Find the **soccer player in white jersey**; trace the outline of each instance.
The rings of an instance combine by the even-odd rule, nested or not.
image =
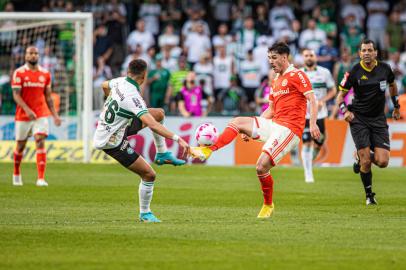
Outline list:
[[[302,69],[308,77],[312,85],[317,101],[318,106],[317,125],[319,127],[321,134],[320,138],[316,139],[311,137],[309,126],[310,112],[309,103],[308,105],[306,117],[306,125],[302,136],[303,144],[301,154],[305,176],[305,181],[308,183],[313,183],[314,181],[312,166],[313,161],[317,156],[324,143],[326,135],[325,130],[325,119],[328,115],[328,112],[326,104],[329,100],[334,98],[337,93],[334,80],[329,70],[321,66],[317,65],[317,58],[314,51],[310,49],[304,49],[302,53],[305,65]]]
[[[184,150],[183,154],[189,151],[189,145],[181,138],[164,127],[159,121],[163,120],[164,114],[162,109],[147,109],[145,102],[140,94],[140,86],[145,80],[147,72],[147,65],[145,61],[137,58],[129,63],[127,77],[121,77],[104,82],[102,86],[106,96],[108,96],[101,114],[94,137],[94,147],[102,150],[115,159],[125,167],[137,174],[141,177],[139,188],[140,220],[143,222],[161,222],[150,210],[150,205],[153,193],[153,188],[156,174],[152,167],[137,153],[133,149],[129,144],[126,136],[133,135],[146,126],[150,128],[153,133],[154,139],[158,152],[162,152],[166,149],[165,138],[171,139],[177,142]],[[169,152],[165,153],[169,153],[168,158],[174,157]]]

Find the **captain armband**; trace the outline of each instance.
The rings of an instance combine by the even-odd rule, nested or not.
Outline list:
[[[394,108],[399,109],[400,107],[399,103],[399,99],[398,95],[394,95],[396,96],[391,96],[391,99],[394,106]]]
[[[340,112],[343,114],[345,114],[348,110],[347,106],[346,106],[345,102],[341,102],[339,105]]]

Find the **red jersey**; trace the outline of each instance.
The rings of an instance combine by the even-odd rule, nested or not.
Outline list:
[[[35,113],[37,117],[46,117],[50,115],[50,112],[46,103],[45,96],[45,91],[47,87],[50,87],[51,83],[51,76],[49,72],[40,67],[36,70],[30,70],[28,66],[24,65],[14,71],[11,85],[13,89],[16,88],[20,88],[22,98],[29,108]],[[16,115],[15,119],[18,121],[30,121],[29,117],[27,116],[25,112],[21,107],[17,105],[16,111]]]
[[[313,92],[311,84],[306,74],[302,71],[293,67],[291,64],[282,75],[279,74],[272,82],[272,89],[268,98],[273,102],[274,115],[272,119],[275,123],[282,125],[288,128],[300,138],[301,138],[305,125],[305,118],[307,106],[307,100],[305,96],[307,94]]]

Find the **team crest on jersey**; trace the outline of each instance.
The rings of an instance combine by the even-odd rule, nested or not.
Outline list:
[[[40,75],[38,79],[39,79],[40,82],[45,82],[45,77],[42,75]]]
[[[286,79],[284,79],[281,84],[283,87],[287,85],[288,84],[288,80]]]
[[[27,76],[23,79],[25,80],[29,80],[29,77]]]
[[[385,81],[380,81],[380,89],[383,93],[386,89],[387,87],[387,82]]]

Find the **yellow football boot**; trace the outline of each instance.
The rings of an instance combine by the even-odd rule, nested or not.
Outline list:
[[[271,204],[273,205],[268,205],[264,204],[261,209],[257,217],[258,218],[270,218],[270,217],[272,214],[274,210],[274,203]]]
[[[204,147],[200,146],[201,147],[192,147],[190,148],[190,152],[193,158],[197,158],[201,160],[202,161],[207,160],[211,155],[213,151],[208,147]]]

